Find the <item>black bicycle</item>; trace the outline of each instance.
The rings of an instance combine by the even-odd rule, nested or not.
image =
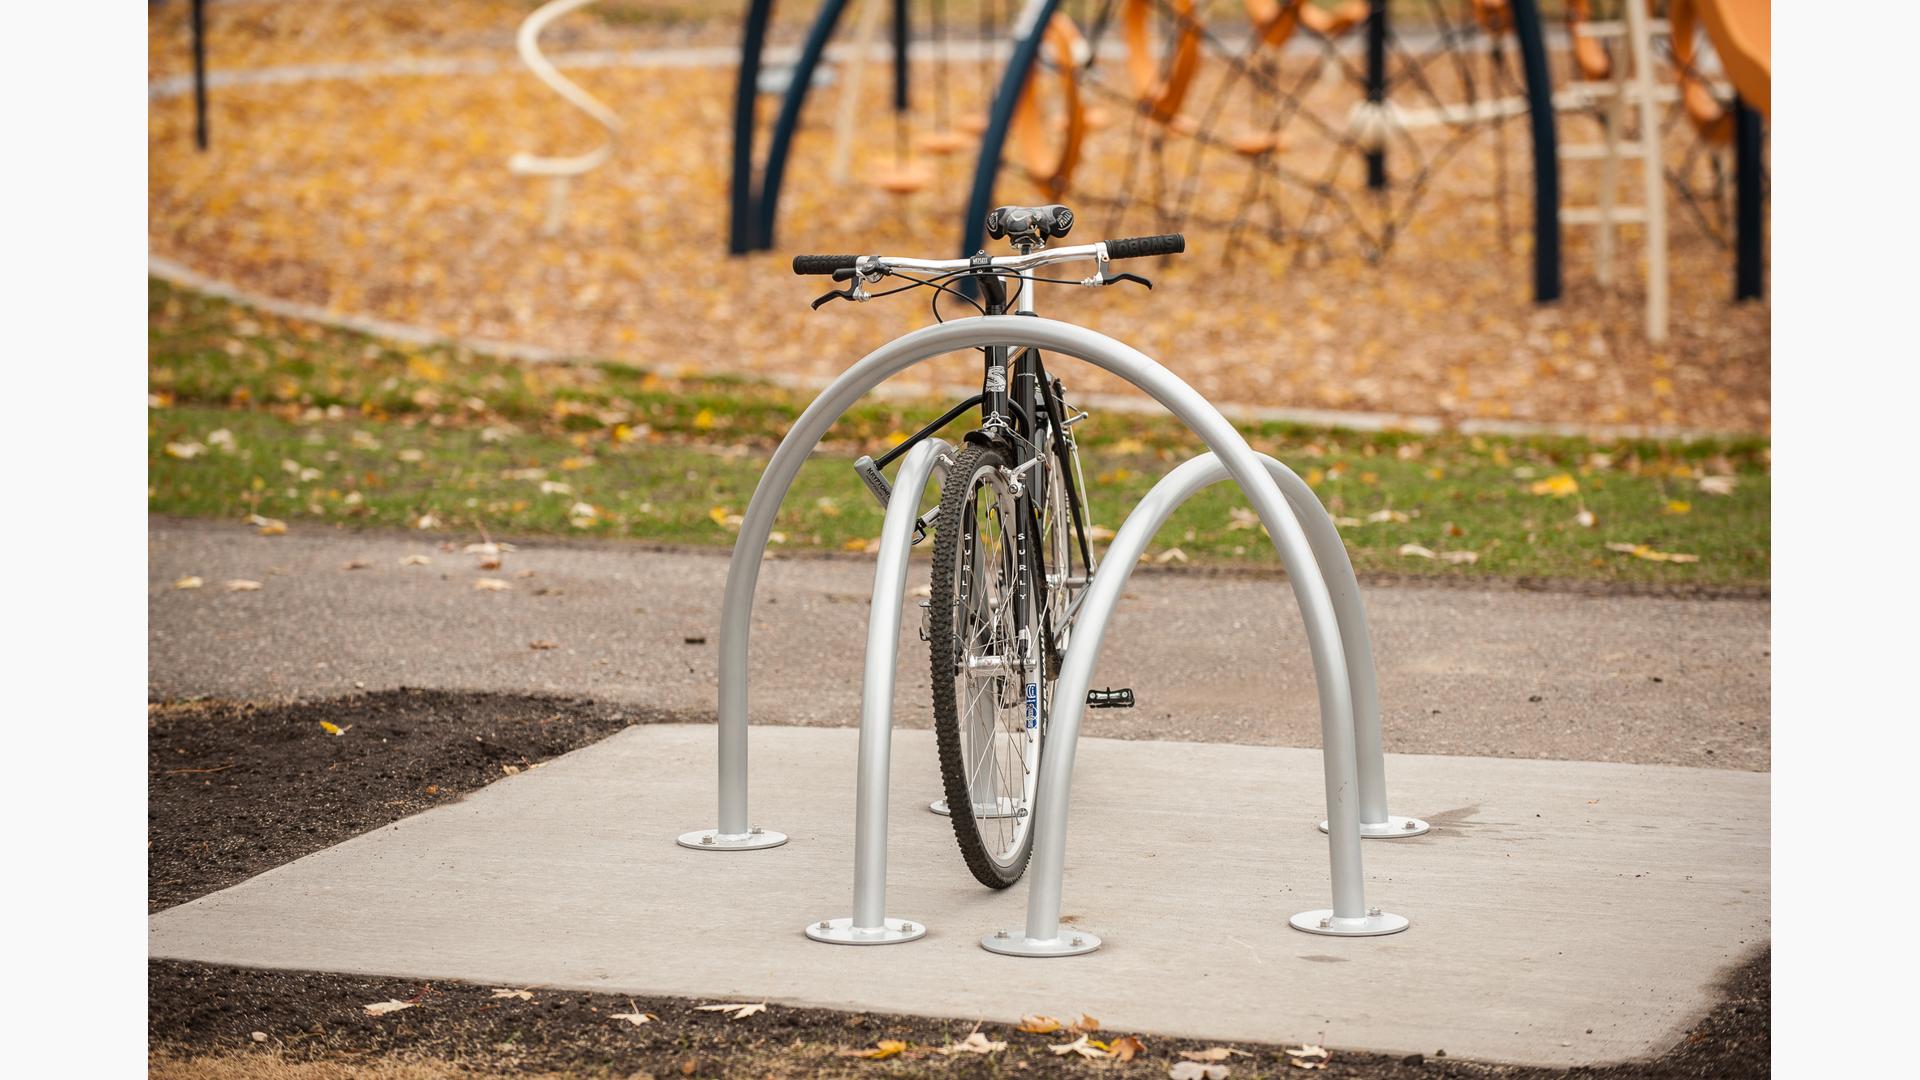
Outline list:
[[[923,606],[921,637],[928,642],[934,719],[945,797],[934,809],[948,813],[966,863],[978,881],[998,890],[1020,879],[1031,853],[1031,820],[1055,681],[1084,589],[1096,568],[1074,428],[1089,415],[1068,405],[1063,384],[1048,372],[1042,352],[1032,347],[983,346],[983,389],[878,458],[860,457],[854,468],[884,507],[892,491],[882,470],[917,444],[977,408],[980,426],[966,433],[944,471],[938,505],[921,519],[915,542],[930,529],[935,537],[930,597]],[[797,256],[793,263],[796,274],[829,274],[850,285],[814,300],[814,308],[836,299],[860,301],[918,288],[930,288],[936,321],[942,299],[967,303],[982,315],[1034,314],[1034,287],[1041,283],[1105,286],[1129,281],[1152,288],[1142,276],[1110,271],[1111,260],[1182,253],[1185,239],[1176,234],[1047,249],[1047,242],[1067,236],[1075,217],[1065,205],[997,208],[985,220],[989,237],[1011,241],[1017,255],[953,260],[926,260],[873,256]],[[1095,274],[1079,280],[1036,276],[1044,266],[1093,260]],[[1130,690],[1090,693],[1089,707],[1131,707]],[[906,283],[874,294],[867,287],[889,279]]]

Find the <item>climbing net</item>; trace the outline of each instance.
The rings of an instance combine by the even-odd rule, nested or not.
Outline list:
[[[1226,255],[1256,237],[1291,248],[1296,262],[1329,256],[1342,241],[1371,260],[1386,255],[1411,224],[1451,166],[1471,162],[1454,180],[1455,192],[1479,204],[1503,247],[1513,234],[1511,159],[1525,159],[1526,100],[1505,0],[1419,0],[1397,3],[1376,25],[1364,0],[1065,0],[1046,24],[1035,69],[1017,107],[1002,155],[1001,175],[1022,177],[1046,197],[1070,201],[1084,214],[1104,215],[1105,234],[1213,228],[1227,234]],[[953,87],[966,81],[945,0],[931,0],[927,40],[933,60],[931,149],[950,153],[952,134],[975,135],[986,128],[984,113],[957,104]],[[983,0],[974,5],[976,43],[1010,36],[1013,4]],[[912,161],[905,132],[897,136],[901,164],[880,178],[888,190],[917,191],[930,174]],[[971,101],[987,101],[1006,53],[977,46],[969,50],[982,86]]]

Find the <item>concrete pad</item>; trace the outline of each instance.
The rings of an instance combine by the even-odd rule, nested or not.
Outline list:
[[[151,955],[204,962],[1013,1020],[1025,1013],[1095,1014],[1111,1029],[1225,1040],[1307,1040],[1344,1047],[1544,1064],[1597,1063],[1662,1053],[1712,1003],[1715,978],[1769,938],[1769,775],[1719,769],[1395,755],[1387,763],[1393,809],[1435,822],[1428,838],[1366,844],[1370,902],[1412,919],[1409,932],[1379,939],[1324,939],[1288,929],[1287,916],[1329,901],[1318,751],[1286,748],[1084,739],[1079,757],[1063,910],[1107,944],[1091,956],[1040,960],[994,956],[977,947],[980,934],[1022,924],[1027,888],[986,891],[965,872],[946,822],[923,809],[938,784],[931,735],[902,731],[895,739],[889,914],[928,923],[932,931],[918,943],[858,949],[806,941],[804,924],[850,913],[855,731],[767,727],[753,732],[755,820],[793,836],[788,846],[754,853],[703,853],[675,847],[674,834],[713,823],[713,728],[706,726],[637,727],[469,796],[150,918]]]

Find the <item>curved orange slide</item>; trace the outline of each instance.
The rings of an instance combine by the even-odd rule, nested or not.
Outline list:
[[[1701,19],[1730,81],[1748,105],[1764,115],[1770,115],[1770,0],[1697,0]]]

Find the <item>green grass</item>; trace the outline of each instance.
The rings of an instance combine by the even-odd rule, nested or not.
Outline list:
[[[692,378],[593,361],[527,367],[443,348],[398,348],[357,335],[282,320],[155,283],[150,286],[149,509],[155,513],[237,519],[251,516],[363,526],[418,527],[464,533],[585,535],[720,547],[732,541],[727,515],[742,513],[768,453],[806,402],[800,394],[737,379]],[[1717,584],[1762,584],[1769,578],[1770,447],[1761,439],[1675,443],[1357,433],[1277,424],[1241,427],[1253,445],[1293,465],[1337,515],[1357,566],[1364,571],[1467,577],[1486,575]],[[857,548],[879,534],[880,513],[847,464],[857,452],[876,452],[934,416],[943,405],[860,405],[835,427],[827,451],[807,462],[777,525],[789,550]],[[1094,522],[1112,529],[1154,481],[1200,446],[1177,422],[1155,416],[1101,415],[1080,426]],[[1231,485],[1216,485],[1184,506],[1156,539],[1155,557],[1204,564],[1270,565],[1276,558]],[[1608,549],[1608,542],[1699,557],[1697,562],[1656,562]],[[1470,564],[1400,553],[1410,543],[1440,554],[1473,552]],[[1711,475],[1734,477],[1731,495],[1710,494],[1700,482]],[[1534,491],[1557,476],[1567,494]]]

